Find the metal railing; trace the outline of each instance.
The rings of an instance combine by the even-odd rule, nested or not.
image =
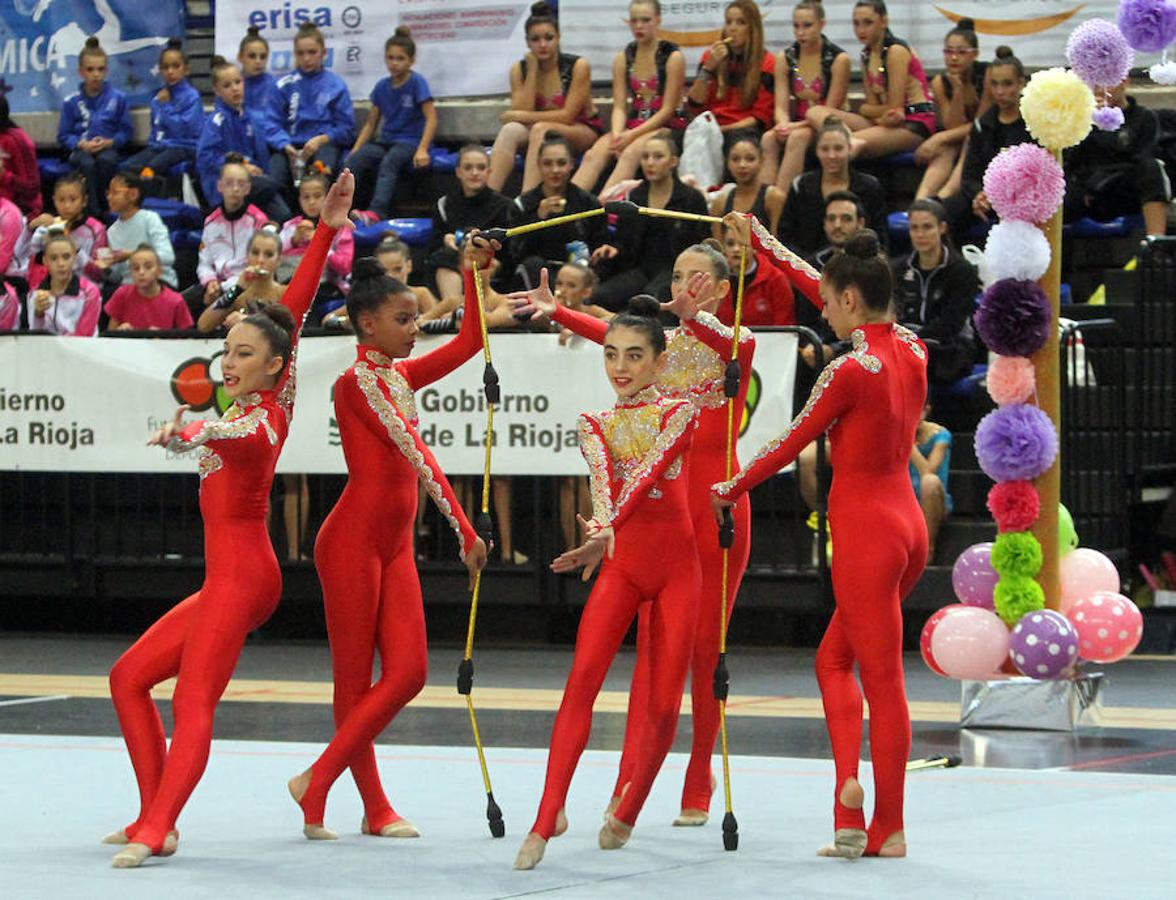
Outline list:
[[[1134,328],[1133,419],[1130,426],[1138,434],[1133,451],[1133,487],[1136,499],[1140,499],[1145,488],[1157,483],[1171,485],[1176,472],[1176,237],[1150,237],[1142,243],[1139,256]]]

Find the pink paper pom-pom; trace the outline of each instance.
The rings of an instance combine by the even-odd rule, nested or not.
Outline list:
[[[1065,191],[1065,179],[1062,167],[1049,151],[1033,143],[1026,142],[1003,150],[989,164],[983,179],[984,190],[993,208],[1001,219],[1035,223],[1045,223],[1061,205]]]
[[[1032,362],[1024,356],[1000,356],[995,358],[989,366],[986,378],[988,391],[994,402],[1001,406],[1009,404],[1026,402],[1035,392],[1035,372]]]

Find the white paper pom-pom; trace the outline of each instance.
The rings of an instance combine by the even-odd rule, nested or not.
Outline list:
[[[1172,85],[1176,84],[1176,62],[1170,61],[1164,61],[1150,67],[1149,72],[1150,77],[1156,84],[1165,85]]]
[[[1050,263],[1050,247],[1045,235],[1032,224],[1016,221],[1002,221],[992,228],[987,239],[985,254],[992,276],[996,279],[1009,278],[1028,281],[1036,281],[1044,275]]]

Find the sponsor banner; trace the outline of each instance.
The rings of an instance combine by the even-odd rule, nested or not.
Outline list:
[[[184,34],[184,0],[160,0],[146,5],[127,0],[0,0],[0,87],[13,113],[28,113],[60,110],[63,99],[78,90],[78,56],[88,36],[96,35],[108,56],[110,84],[126,93],[132,105],[147,105],[163,83],[158,74],[158,61],[161,50],[171,36]]]
[[[170,420],[178,403],[189,403],[188,421],[218,416],[231,403],[220,387],[221,339],[86,339],[0,335],[0,470],[195,473],[195,459],[144,445],[149,434]],[[601,348],[577,338],[570,347],[559,346],[555,335],[501,334],[490,338],[503,399],[495,414],[494,471],[501,474],[576,475],[586,470],[575,439],[578,413],[610,407],[616,398],[603,375]],[[278,466],[280,472],[344,473],[346,469],[331,401],[333,382],[356,359],[353,337],[307,338],[299,348],[295,418]],[[416,393],[421,434],[448,474],[476,474],[482,472],[486,418],[480,357]],[[745,460],[790,423],[797,352],[794,334],[758,332],[753,381],[738,451]],[[414,355],[430,351],[449,338],[442,336],[421,336]]]
[[[409,27],[417,47],[414,69],[426,78],[435,97],[499,94],[509,90],[508,68],[526,52],[523,26],[530,4],[519,0],[330,0],[251,0],[247,2],[217,3],[215,16],[216,52],[228,59],[236,59],[239,43],[249,25],[257,26],[271,46],[270,69],[278,78],[294,69],[293,38],[302,22],[314,23],[324,34],[327,46],[326,67],[344,78],[354,99],[366,99],[377,81],[388,74],[384,61],[384,45],[399,24]]]
[[[1037,67],[1065,65],[1065,43],[1071,31],[1081,22],[1099,16],[1115,22],[1118,0],[979,0],[888,0],[890,30],[913,46],[928,70],[937,71],[944,67],[942,51],[944,36],[962,16],[976,21],[981,60],[992,60],[999,45],[1009,45],[1026,66]],[[562,0],[559,7],[563,50],[587,56],[592,64],[594,81],[608,80],[613,56],[632,39],[626,23],[627,5],[617,0]],[[704,50],[720,38],[726,0],[662,0],[662,36],[679,44],[686,56],[690,78]],[[826,35],[850,53],[855,73],[861,74],[857,56],[861,49],[852,29],[853,0],[826,0]],[[776,53],[792,42],[791,16],[796,0],[757,0],[764,16],[767,49]]]

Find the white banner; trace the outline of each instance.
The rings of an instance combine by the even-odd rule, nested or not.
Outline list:
[[[414,69],[424,76],[436,98],[466,95],[500,94],[509,91],[508,66],[527,52],[523,27],[530,5],[520,0],[353,0],[318,0],[317,4],[300,7],[280,3],[217,2],[215,18],[215,51],[227,59],[236,59],[239,42],[250,25],[258,26],[270,45],[269,70],[278,78],[294,69],[293,38],[303,20],[316,24],[325,36],[328,51],[326,67],[345,79],[354,99],[367,99],[376,82],[388,74],[384,61],[384,44],[400,23],[409,27],[418,49]]]
[[[220,387],[220,339],[90,339],[0,335],[0,469],[46,471],[195,472],[194,459],[145,446],[146,436],[170,419],[180,401],[191,404],[190,421],[218,416],[229,404]],[[491,336],[492,352],[502,387],[502,402],[495,414],[494,471],[502,474],[581,475],[586,469],[576,443],[576,417],[580,412],[607,408],[616,400],[603,374],[601,348],[581,340],[560,348],[555,335],[504,334]],[[277,469],[282,472],[342,473],[346,471],[331,402],[332,383],[356,359],[353,337],[308,338],[300,346],[295,419]],[[482,472],[486,415],[482,393],[482,365],[479,357],[417,394],[421,433],[448,474],[474,474]],[[794,334],[758,333],[754,377],[738,449],[745,460],[791,421],[797,344]],[[421,336],[416,353],[424,353],[450,338]]]

